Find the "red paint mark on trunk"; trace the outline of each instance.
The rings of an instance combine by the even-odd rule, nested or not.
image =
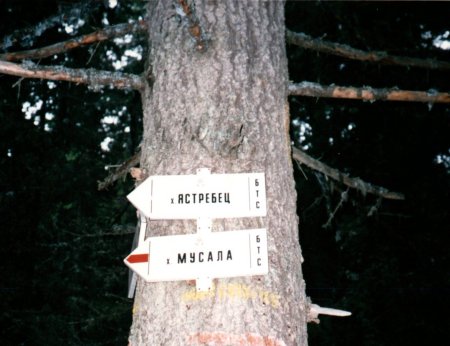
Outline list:
[[[240,334],[233,334],[222,332],[202,332],[198,333],[192,334],[187,339],[187,345],[196,345],[201,344],[219,346],[229,345],[240,346],[286,346],[284,342],[269,336],[263,336],[256,334],[252,333]]]

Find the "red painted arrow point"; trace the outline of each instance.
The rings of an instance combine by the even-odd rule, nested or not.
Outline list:
[[[127,262],[132,263],[141,263],[148,262],[149,260],[149,254],[130,254],[126,259]]]

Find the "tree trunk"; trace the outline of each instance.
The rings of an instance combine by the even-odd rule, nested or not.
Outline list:
[[[284,4],[280,1],[231,1],[197,0],[191,16],[180,16],[183,6],[176,11],[170,1],[149,2],[149,63],[153,80],[143,94],[144,126],[141,166],[151,175],[196,174],[197,168],[209,168],[212,173],[239,173],[264,172],[266,179],[267,203],[267,217],[224,219],[214,219],[212,232],[258,228],[266,228],[268,237],[269,275],[214,280],[215,288],[209,293],[196,292],[195,285],[185,282],[138,283],[133,312],[133,321],[129,339],[131,345],[307,345],[305,287],[301,270],[301,253],[298,240],[298,222],[288,126],[287,85],[287,62],[285,50]],[[196,233],[196,223],[191,220],[149,221],[146,236]],[[193,25],[198,18],[202,33],[209,39],[204,49],[198,49],[199,40]]]

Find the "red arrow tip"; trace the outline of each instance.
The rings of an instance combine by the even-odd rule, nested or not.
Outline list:
[[[149,254],[132,254],[134,255],[130,255],[125,259],[130,263],[137,263],[148,262],[149,260]]]

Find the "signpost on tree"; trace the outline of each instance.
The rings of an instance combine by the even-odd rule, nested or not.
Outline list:
[[[213,278],[219,278],[268,274],[267,239],[266,229],[257,229],[221,232],[211,232],[211,217],[245,217],[266,215],[265,178],[263,173],[237,174],[210,174],[209,169],[199,169],[197,175],[151,176],[131,193],[127,197],[144,215],[154,219],[197,219],[197,233],[193,234],[152,237],[142,240],[138,246],[124,261],[128,267],[148,282],[184,280],[196,280],[198,291],[211,290]]]

